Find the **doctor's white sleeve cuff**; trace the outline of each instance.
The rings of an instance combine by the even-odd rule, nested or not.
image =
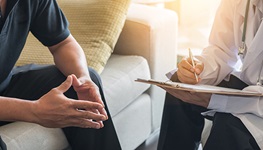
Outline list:
[[[228,100],[228,96],[215,94],[212,94],[209,105],[208,104],[208,109],[210,109],[214,110],[218,112],[225,112]]]
[[[172,79],[171,78],[176,71],[177,73],[178,68],[177,68],[173,70],[167,73],[166,72],[166,76],[168,79]]]

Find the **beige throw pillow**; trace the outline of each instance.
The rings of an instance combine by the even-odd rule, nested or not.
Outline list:
[[[105,65],[110,56],[113,51],[115,45],[121,32],[126,18],[126,14],[130,3],[130,0],[67,0],[57,0],[57,1],[63,12],[66,16],[70,23],[69,28],[72,34],[76,39],[79,43],[85,52],[87,59],[88,65],[94,69],[100,74],[103,70]],[[53,59],[51,55],[47,49],[43,46],[30,34],[25,47],[16,65],[21,65],[30,63],[47,64],[53,64]]]

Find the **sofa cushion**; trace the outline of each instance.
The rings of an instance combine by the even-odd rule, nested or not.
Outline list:
[[[0,129],[1,136],[4,142],[6,143],[8,150],[60,150],[64,150],[68,148],[69,146],[68,142],[62,130],[57,128],[46,128],[42,126],[33,123],[21,122],[15,122],[7,125],[1,126]]]
[[[66,16],[70,24],[69,28],[72,34],[80,44],[84,50],[86,55],[89,66],[93,68],[99,73],[101,73],[107,61],[111,54],[123,27],[126,16],[127,10],[131,0],[74,0],[76,1],[68,0],[57,0],[57,1],[63,12]],[[16,65],[22,65],[30,63],[49,64],[53,63],[53,59],[51,55],[47,49],[30,34],[24,50],[21,55]]]
[[[107,103],[112,116],[113,117],[132,102],[143,93],[150,87],[150,85],[137,82],[133,81],[139,78],[143,78],[150,79],[150,74],[149,67],[147,61],[143,57],[139,56],[134,56],[128,55],[130,56],[119,55],[113,54],[108,61],[104,70],[101,75],[104,92]]]
[[[144,93],[137,98],[124,109],[119,113],[113,117],[113,121],[121,146],[123,150],[134,150],[142,143],[148,138],[152,130],[151,125],[152,120],[151,107],[151,100],[150,96],[146,93]]]

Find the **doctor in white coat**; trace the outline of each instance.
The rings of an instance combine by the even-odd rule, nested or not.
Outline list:
[[[216,85],[246,90],[263,92],[263,25],[262,21],[263,13],[263,0],[222,0],[217,12],[209,40],[209,46],[204,49],[201,56],[195,56],[195,66],[194,68],[189,58],[183,59],[178,65],[178,70],[170,77],[174,81],[178,81],[193,84],[207,84]],[[172,149],[182,149],[184,150],[197,149],[201,138],[201,134],[204,124],[204,117],[211,119],[213,122],[212,130],[204,147],[205,150],[231,150],[254,149],[263,149],[263,97],[249,97],[194,93],[178,91],[169,91],[167,88],[168,93],[166,97],[158,148],[159,150]],[[196,81],[194,73],[198,74],[198,81]]]

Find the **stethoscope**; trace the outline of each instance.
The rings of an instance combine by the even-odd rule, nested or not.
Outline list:
[[[246,39],[246,34],[247,24],[248,16],[249,8],[250,0],[247,1],[247,2],[245,14],[244,23],[242,37],[242,41],[241,45],[238,50],[238,55],[244,57],[244,53],[245,53],[247,48],[246,47],[245,41]]]
[[[246,5],[246,9],[245,14],[244,23],[242,37],[242,41],[241,45],[238,49],[238,55],[241,57],[239,58],[244,58],[245,52],[246,54],[247,48],[245,43],[246,37],[246,31],[247,27],[248,15],[249,10],[250,0],[248,0]],[[261,78],[262,66],[261,68],[260,66],[260,70],[256,85],[262,86],[263,77],[261,80]]]

